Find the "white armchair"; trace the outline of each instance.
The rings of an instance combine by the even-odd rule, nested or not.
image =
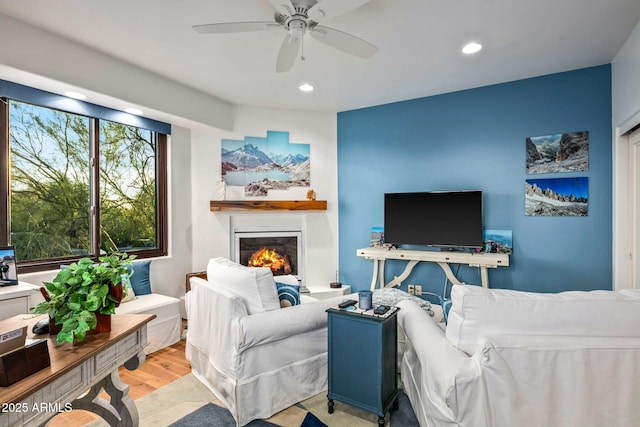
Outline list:
[[[327,389],[327,308],[347,297],[312,302],[285,308],[274,307],[275,285],[269,269],[245,267],[220,258],[209,261],[206,280],[194,277],[190,278],[191,290],[186,297],[188,321],[186,356],[192,367],[192,373],[224,403],[240,426],[256,419],[268,418],[277,412]],[[252,295],[253,300],[247,301],[247,295]]]
[[[452,293],[453,302],[446,331],[412,301],[400,302],[399,322],[407,337],[407,348],[403,359],[401,372],[404,386],[421,426],[518,427],[569,426],[594,427],[606,426],[631,427],[640,425],[640,383],[637,379],[640,374],[640,291],[620,292],[603,291],[539,294],[504,290],[491,290],[473,286],[454,286]]]

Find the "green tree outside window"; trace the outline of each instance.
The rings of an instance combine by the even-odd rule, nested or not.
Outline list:
[[[20,261],[83,256],[97,256],[96,250],[102,253],[120,252],[158,247],[157,170],[157,133],[148,130],[109,121],[103,121],[9,100],[10,194],[10,243],[16,247],[17,257]],[[100,130],[94,138],[93,128]]]

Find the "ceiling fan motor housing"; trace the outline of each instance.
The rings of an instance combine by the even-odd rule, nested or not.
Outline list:
[[[295,7],[295,12],[290,13],[291,10],[285,6],[281,6],[289,13],[277,12],[275,16],[275,21],[282,25],[289,33],[293,37],[297,39],[302,39],[305,34],[307,28],[314,28],[318,23],[313,21],[307,16],[308,9],[304,7]]]

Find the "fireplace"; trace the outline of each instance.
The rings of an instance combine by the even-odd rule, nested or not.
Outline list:
[[[303,254],[302,229],[289,229],[261,227],[259,228],[241,228],[233,230],[233,245],[232,252],[235,262],[248,266],[270,267],[275,276],[289,274],[295,276],[301,284],[303,280]]]

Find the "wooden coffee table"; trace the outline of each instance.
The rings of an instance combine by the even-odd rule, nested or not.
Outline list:
[[[32,325],[45,316],[19,315],[0,322],[0,331],[15,329],[24,326],[28,326],[29,338],[47,338],[51,365],[8,387],[0,387],[0,427],[9,427],[27,425],[42,425],[55,415],[75,409],[82,409],[98,414],[112,426],[137,426],[139,421],[135,403],[128,394],[129,386],[121,381],[117,370],[122,364],[129,370],[137,369],[145,360],[144,348],[147,344],[146,325],[156,316],[145,314],[129,314],[125,315],[113,315],[111,332],[92,335],[88,335],[83,342],[55,344],[55,336],[43,335],[34,337],[31,333]],[[103,389],[110,397],[110,401],[97,396]]]

